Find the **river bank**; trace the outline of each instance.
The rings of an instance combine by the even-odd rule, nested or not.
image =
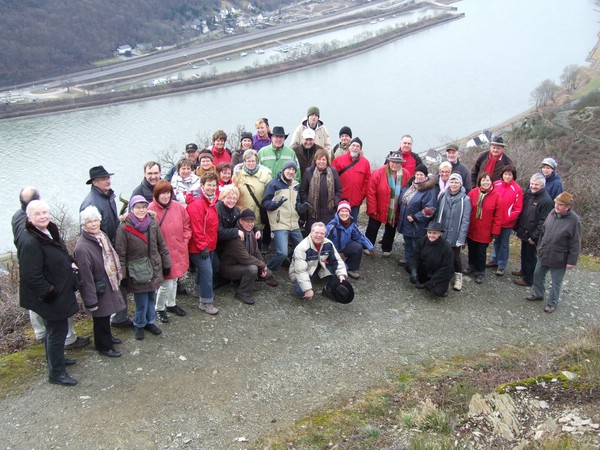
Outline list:
[[[66,111],[93,108],[113,104],[133,102],[149,98],[156,98],[194,91],[235,84],[252,80],[271,77],[282,73],[298,71],[343,59],[368,51],[394,41],[451,21],[463,18],[465,14],[443,14],[432,18],[426,19],[402,28],[393,29],[387,33],[338,49],[271,65],[248,68],[240,71],[207,78],[182,81],[177,83],[91,95],[75,96],[65,99],[56,99],[27,103],[7,103],[0,105],[0,120],[56,113]],[[362,18],[338,18],[317,29],[306,32],[286,34],[286,38],[303,36],[308,33],[313,34],[351,25]],[[91,92],[95,87],[109,83],[115,83],[121,79],[117,78],[89,84],[81,88],[73,87],[69,89]],[[152,69],[151,73],[158,74],[170,70],[174,70],[172,66]],[[225,54],[234,50],[226,47],[220,54]],[[235,50],[246,49],[256,44],[252,43]],[[400,10],[404,12],[417,8],[412,6]],[[148,72],[144,72],[143,76],[148,76]]]

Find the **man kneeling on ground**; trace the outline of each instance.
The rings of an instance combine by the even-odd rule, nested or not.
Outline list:
[[[278,284],[271,272],[267,267],[260,252],[255,235],[254,228],[256,221],[255,213],[250,209],[245,209],[241,213],[236,225],[243,233],[242,237],[224,242],[220,260],[220,273],[226,278],[230,280],[239,280],[240,282],[235,294],[235,298],[246,304],[253,304],[256,302],[252,296],[254,283],[257,279],[262,281],[266,281],[267,286],[275,286]]]
[[[289,270],[289,275],[294,287],[295,294],[300,298],[311,300],[314,296],[312,282],[327,277],[327,282],[322,292],[323,295],[333,300],[335,299],[333,293],[338,285],[346,280],[347,274],[345,264],[331,241],[325,237],[326,233],[326,228],[323,222],[317,222],[312,225],[310,234],[297,245],[294,251]]]
[[[410,264],[410,281],[419,289],[426,289],[436,296],[441,297],[445,297],[454,271],[454,253],[449,243],[441,237],[444,231],[439,223],[430,223],[427,228],[427,235],[418,240]]]

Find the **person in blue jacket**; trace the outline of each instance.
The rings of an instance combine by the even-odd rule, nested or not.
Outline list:
[[[343,198],[338,205],[337,212],[334,217],[326,226],[326,237],[332,241],[338,252],[346,256],[347,275],[354,279],[359,279],[360,275],[359,271],[363,249],[370,252],[374,249],[373,245],[358,228],[351,216],[351,208],[350,203]]]

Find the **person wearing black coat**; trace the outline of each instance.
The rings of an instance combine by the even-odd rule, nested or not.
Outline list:
[[[517,278],[514,279],[514,283],[521,286],[532,286],[533,282],[533,276],[537,260],[537,245],[541,235],[541,231],[546,218],[552,210],[554,206],[554,202],[545,188],[546,177],[541,173],[535,173],[530,180],[530,187],[525,191],[522,211],[514,227],[517,236],[521,241],[521,269],[513,273]]]
[[[50,216],[48,204],[41,200],[33,200],[28,205],[26,211],[27,217],[26,230],[21,236],[19,252],[20,286],[19,293],[20,306],[35,312],[43,318],[46,329],[45,347],[49,380],[52,383],[68,386],[76,385],[77,381],[69,376],[66,371],[66,363],[74,364],[75,360],[66,360],[64,356],[64,344],[68,329],[68,318],[79,310],[74,289],[75,278],[74,273],[75,266],[60,236],[58,227],[50,221]]]
[[[418,240],[409,263],[410,267],[410,281],[419,289],[426,289],[436,296],[445,298],[454,272],[454,254],[450,245],[442,236],[444,231],[439,223],[431,222],[427,228],[427,235]]]

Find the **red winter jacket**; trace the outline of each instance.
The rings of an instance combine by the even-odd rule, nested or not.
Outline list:
[[[371,175],[367,192],[367,214],[369,217],[382,223],[386,223],[390,201],[390,188],[386,171],[388,165],[384,163],[384,165],[376,169]],[[404,168],[402,168],[402,179],[401,186],[404,187],[410,177],[408,171]]]
[[[192,237],[189,242],[188,249],[190,253],[201,253],[206,247],[210,251],[215,250],[217,242],[217,236],[219,223],[217,211],[215,205],[217,199],[210,200],[204,196],[202,190],[197,190],[194,196],[188,195],[187,202],[187,212],[190,218],[190,222],[192,231]]]
[[[502,180],[494,181],[494,188],[500,198],[501,208],[501,220],[500,224],[501,228],[514,228],[516,221],[521,213],[523,208],[523,193],[521,188],[514,180],[508,183]]]
[[[492,235],[499,235],[500,231],[501,213],[502,209],[498,193],[495,188],[486,196],[483,202],[482,213],[481,218],[477,218],[477,202],[480,191],[480,188],[474,188],[467,194],[471,201],[472,206],[470,223],[467,237],[476,242],[488,244],[492,241]]]
[[[347,199],[352,207],[361,205],[366,196],[371,175],[371,169],[369,161],[361,155],[357,163],[340,175],[340,179],[342,187],[342,192],[341,197]],[[332,166],[339,172],[353,162],[349,151],[338,157],[332,162]]]

